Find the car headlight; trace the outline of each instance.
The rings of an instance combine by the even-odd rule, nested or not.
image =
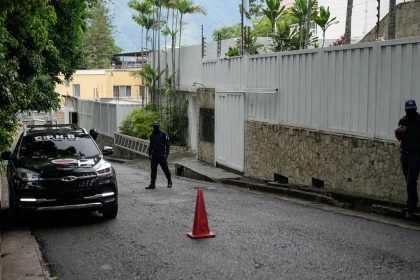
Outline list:
[[[112,167],[110,164],[104,164],[103,166],[96,171],[97,177],[107,177],[112,176],[113,172]]]
[[[17,168],[16,171],[16,178],[23,188],[37,187],[41,186],[39,182],[39,174],[33,171],[23,168]]]

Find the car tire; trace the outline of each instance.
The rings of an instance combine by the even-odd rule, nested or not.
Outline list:
[[[15,199],[14,198],[14,197],[10,191],[9,192],[9,209],[14,210],[17,208]]]
[[[104,207],[102,210],[102,214],[105,219],[115,219],[118,213],[118,204],[110,206],[108,206]]]

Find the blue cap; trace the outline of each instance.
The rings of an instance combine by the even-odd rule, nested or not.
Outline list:
[[[415,100],[414,100],[410,99],[412,100],[407,100],[405,103],[405,109],[417,109],[416,103]]]
[[[153,126],[155,126],[159,127],[160,125],[159,121],[154,121],[153,124]]]

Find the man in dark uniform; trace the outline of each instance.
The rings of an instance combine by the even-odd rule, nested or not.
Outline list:
[[[400,152],[401,150],[401,161],[403,173],[405,177],[407,186],[407,210],[405,216],[408,220],[412,218],[417,206],[418,201],[417,182],[420,170],[420,116],[417,112],[416,102],[413,100],[407,100],[405,103],[406,116],[405,116],[399,120],[398,127],[395,131],[396,138],[401,141]]]
[[[159,164],[164,172],[168,182],[167,188],[171,188],[172,186],[171,175],[168,166],[167,159],[170,150],[169,139],[168,135],[164,132],[160,130],[160,124],[156,120],[153,124],[153,132],[150,137],[149,152],[149,158],[151,161],[151,180],[150,185],[145,189],[155,189],[155,184],[157,173],[157,168]]]

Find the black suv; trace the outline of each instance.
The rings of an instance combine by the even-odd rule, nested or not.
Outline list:
[[[116,218],[118,210],[118,191],[115,171],[109,162],[104,159],[103,155],[107,155],[113,152],[112,147],[104,147],[102,152],[86,130],[73,125],[33,125],[27,127],[20,137],[13,152],[5,152],[0,156],[4,160],[8,160],[7,175],[9,190],[9,202],[12,209],[23,213],[29,212],[38,212],[54,210],[69,210],[76,209],[99,210],[105,218]]]

